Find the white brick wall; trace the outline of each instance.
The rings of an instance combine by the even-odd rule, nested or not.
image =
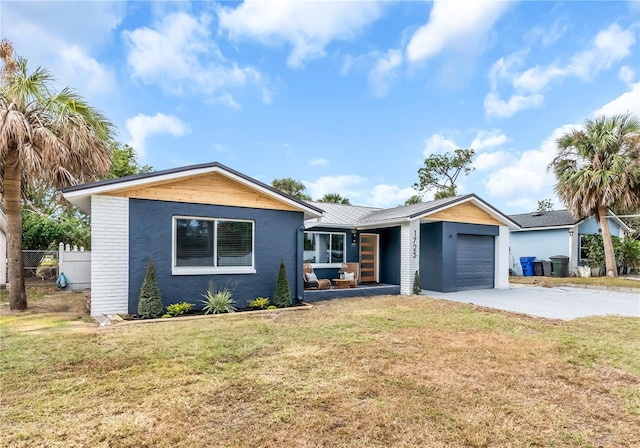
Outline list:
[[[495,270],[494,287],[497,289],[509,289],[509,228],[506,226],[499,226],[499,234],[496,239],[495,266]]]
[[[128,314],[129,246],[129,202],[128,198],[93,195],[91,204],[92,256],[91,283],[91,315],[106,314]]]
[[[419,220],[415,220],[402,224],[401,228],[400,279],[400,293],[404,295],[409,295],[413,294],[413,283],[416,270],[419,270],[420,246],[420,224]]]

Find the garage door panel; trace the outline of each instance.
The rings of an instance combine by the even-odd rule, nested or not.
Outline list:
[[[457,258],[456,267],[456,287],[459,290],[472,289],[485,289],[494,287],[495,259],[495,240],[493,236],[477,235],[464,235],[460,234],[457,239],[457,245],[456,254]]]

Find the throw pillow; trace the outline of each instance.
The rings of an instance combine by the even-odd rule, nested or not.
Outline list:
[[[345,279],[353,280],[354,278],[354,273],[351,273],[347,272],[343,275],[345,275]]]
[[[305,276],[307,281],[310,282],[317,282],[318,280],[318,279],[315,273],[306,273]]]

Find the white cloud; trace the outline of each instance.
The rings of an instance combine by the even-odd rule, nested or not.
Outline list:
[[[227,32],[231,39],[237,40],[243,38],[252,39],[270,45],[286,41],[293,47],[287,61],[288,66],[295,68],[302,68],[306,61],[325,56],[325,48],[332,40],[351,40],[363,31],[365,27],[377,20],[381,16],[384,5],[375,2],[321,1],[313,2],[293,0],[273,2],[254,0],[247,0],[236,7],[218,7],[218,13],[220,29]]]
[[[240,67],[237,63],[226,60],[210,35],[209,29],[212,17],[206,14],[194,17],[182,12],[167,15],[152,27],[144,27],[122,33],[129,50],[127,58],[132,77],[146,84],[157,84],[166,91],[175,94],[192,93],[203,94],[213,94],[226,88],[242,88],[251,83],[261,86],[263,82],[261,73],[251,67]],[[235,108],[240,105],[234,100],[221,102]],[[263,99],[266,103],[271,100],[271,96],[262,91]]]
[[[518,112],[538,106],[543,103],[543,96],[539,94],[529,95],[531,96],[521,95],[512,95],[508,101],[503,100],[496,92],[490,92],[485,98],[484,105],[485,113],[489,116],[501,117],[503,118],[512,116]]]
[[[481,171],[492,169],[498,166],[503,166],[512,161],[513,159],[510,153],[503,151],[497,151],[495,152],[488,152],[482,153],[477,156],[473,162],[473,166],[476,170]]]
[[[158,113],[153,116],[140,114],[126,121],[126,127],[131,137],[128,143],[142,159],[145,155],[146,151],[146,139],[153,135],[164,134],[170,134],[177,137],[184,135],[190,131],[189,127],[178,118],[174,116]]]
[[[320,177],[314,181],[302,181],[313,199],[317,199],[322,198],[325,194],[334,193],[338,193],[344,197],[346,197],[353,201],[353,197],[358,196],[358,186],[366,183],[366,179],[360,176],[354,175],[338,175],[336,176],[326,176]]]
[[[236,111],[241,109],[241,106],[235,99],[232,95],[228,93],[225,93],[215,98],[215,102],[221,104],[222,104]]]
[[[371,191],[367,193],[367,197],[363,199],[362,205],[384,208],[394,207],[403,204],[407,199],[416,194],[416,191],[411,187],[401,188],[395,185],[379,184],[374,187]]]
[[[434,57],[445,50],[466,51],[470,48],[475,48],[484,42],[485,35],[490,31],[495,23],[510,5],[508,1],[492,1],[434,0],[428,23],[419,28],[413,35],[407,47],[407,57],[410,62],[416,62]]]
[[[380,96],[385,96],[388,91],[390,82],[395,76],[395,70],[402,64],[402,52],[397,49],[391,49],[387,52],[379,57],[374,67],[370,72],[368,76],[369,81],[375,95]]]
[[[423,150],[423,154],[425,158],[433,154],[442,154],[453,151],[459,147],[456,143],[451,140],[446,138],[440,133],[432,135],[425,143],[425,147]]]
[[[619,71],[618,76],[622,81],[628,84],[631,84],[635,78],[636,74],[635,70],[628,66],[622,66]]]
[[[476,151],[480,151],[484,149],[503,145],[510,140],[506,135],[498,130],[493,130],[487,131],[479,131],[474,139],[471,143],[470,147]]]
[[[309,161],[308,164],[311,166],[320,166],[320,167],[329,165],[329,161],[327,159],[323,158],[317,158]]]
[[[623,30],[616,22],[599,32],[594,39],[590,47],[577,53],[565,64],[555,63],[545,66],[537,65],[520,73],[515,72],[522,64],[525,53],[521,52],[515,53],[505,58],[500,58],[492,67],[489,73],[491,89],[485,98],[484,106],[487,116],[508,117],[520,111],[532,108],[540,105],[544,99],[541,92],[555,81],[560,81],[568,77],[576,77],[584,81],[590,80],[597,74],[628,56],[631,48],[636,42],[634,32],[630,29]],[[514,91],[508,100],[503,100],[498,91],[501,82],[507,83]],[[629,79],[629,71],[621,71],[622,75]]]
[[[13,42],[16,54],[27,58],[31,69],[39,66],[46,67],[54,78],[63,86],[68,86],[86,97],[104,95],[112,92],[115,87],[115,77],[112,69],[92,56],[92,52],[110,37],[113,30],[121,21],[124,14],[124,5],[104,2],[82,2],[77,4],[49,2],[39,3],[36,9],[33,2],[2,2],[2,35]]]
[[[610,116],[620,114],[624,114],[629,112],[633,113],[637,116],[640,116],[640,82],[631,85],[629,90],[600,108],[593,112],[595,116],[605,115]]]

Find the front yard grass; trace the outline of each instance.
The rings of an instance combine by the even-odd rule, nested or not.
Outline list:
[[[393,296],[346,299],[320,303],[309,311],[272,313],[249,316],[240,314],[202,320],[118,325],[100,329],[85,319],[82,294],[64,293],[32,301],[36,310],[25,313],[8,313],[6,304],[0,305],[0,400],[0,445],[11,447],[430,447],[640,447],[640,319],[619,317],[585,318],[567,322],[537,318],[422,297]]]
[[[533,276],[510,276],[508,280],[512,283],[523,284],[536,284],[546,286],[551,286],[571,284],[580,285],[605,286],[615,287],[636,288],[640,289],[640,278],[636,279],[632,279],[620,277],[608,277],[604,276],[598,277],[555,277]]]

